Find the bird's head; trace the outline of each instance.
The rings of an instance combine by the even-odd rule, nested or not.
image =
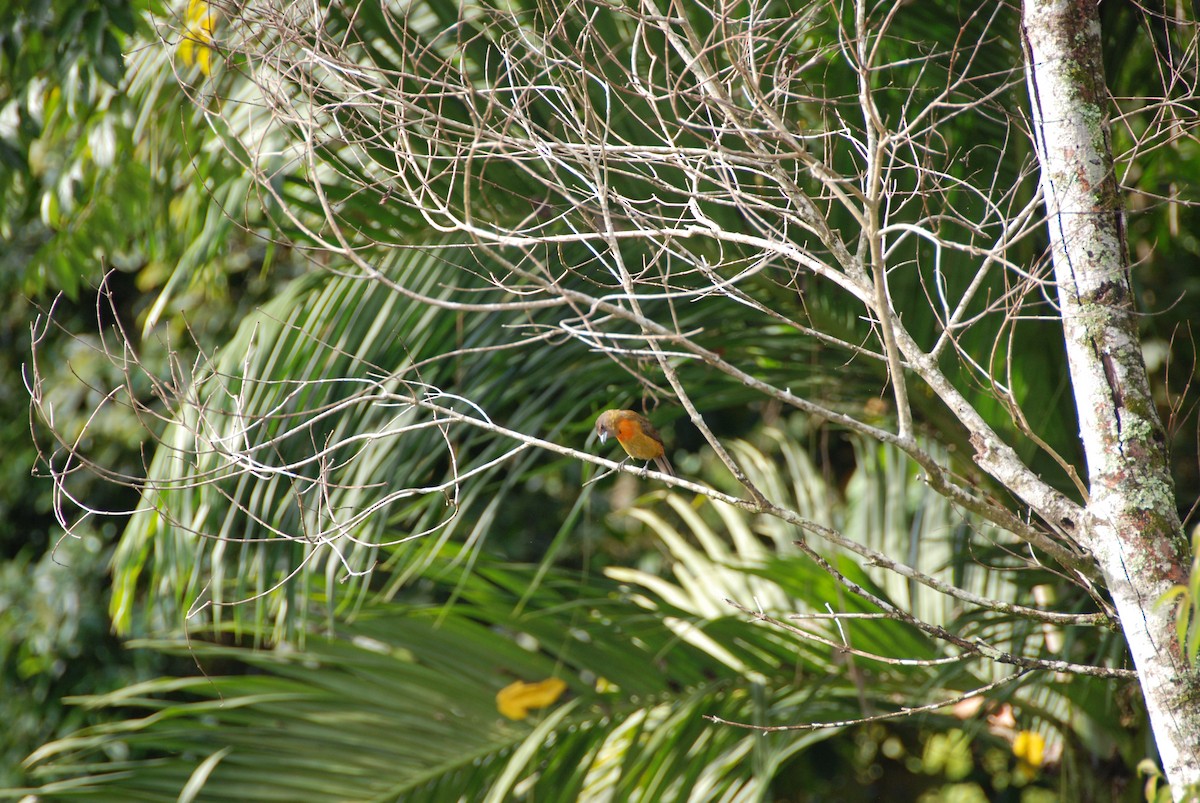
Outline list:
[[[601,443],[604,444],[610,435],[616,436],[615,420],[616,411],[610,410],[602,413],[598,418],[596,423],[595,430]]]

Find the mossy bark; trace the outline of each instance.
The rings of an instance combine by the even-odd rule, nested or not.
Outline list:
[[[1164,432],[1151,396],[1135,318],[1120,195],[1114,172],[1106,115],[1109,103],[1102,70],[1099,22],[1095,0],[1025,0],[1023,18],[1029,88],[1064,336],[1088,469],[1089,502],[1080,540],[1094,555],[1116,607],[1140,679],[1162,763],[1177,799],[1200,778],[1200,709],[1197,676],[1182,657],[1175,638],[1173,607],[1154,604],[1169,588],[1185,580],[1190,558],[1178,515]]]

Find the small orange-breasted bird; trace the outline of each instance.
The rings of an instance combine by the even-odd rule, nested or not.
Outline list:
[[[654,462],[659,470],[671,476],[677,476],[665,454],[664,444],[661,436],[648,419],[637,413],[629,410],[607,410],[598,417],[595,428],[602,445],[609,435],[614,436],[630,458]]]

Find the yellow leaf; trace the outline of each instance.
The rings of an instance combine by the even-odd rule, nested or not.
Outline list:
[[[496,696],[497,708],[502,715],[512,720],[521,720],[526,718],[530,709],[544,708],[554,703],[566,689],[566,683],[559,678],[550,678],[539,682],[527,683],[518,680],[500,690]]]
[[[1038,768],[1043,764],[1045,749],[1045,739],[1038,733],[1027,730],[1021,730],[1014,738],[1012,749],[1013,753],[1022,765],[1030,769]]]
[[[185,26],[190,30],[198,31],[202,37],[207,33],[207,40],[211,42],[211,35],[215,26],[214,15],[208,3],[203,0],[191,0],[185,13]]]
[[[181,59],[188,66],[199,65],[201,70],[205,75],[209,75],[211,70],[211,51],[216,23],[216,15],[207,2],[200,0],[190,0],[185,12],[182,36],[177,49]]]
[[[183,38],[178,45],[177,51],[182,60],[186,65],[191,66],[195,64],[194,47],[194,43],[192,39],[188,38]]]

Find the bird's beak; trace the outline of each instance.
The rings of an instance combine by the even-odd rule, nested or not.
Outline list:
[[[598,432],[600,442],[602,445],[605,443],[608,436],[607,432],[603,430]]]

